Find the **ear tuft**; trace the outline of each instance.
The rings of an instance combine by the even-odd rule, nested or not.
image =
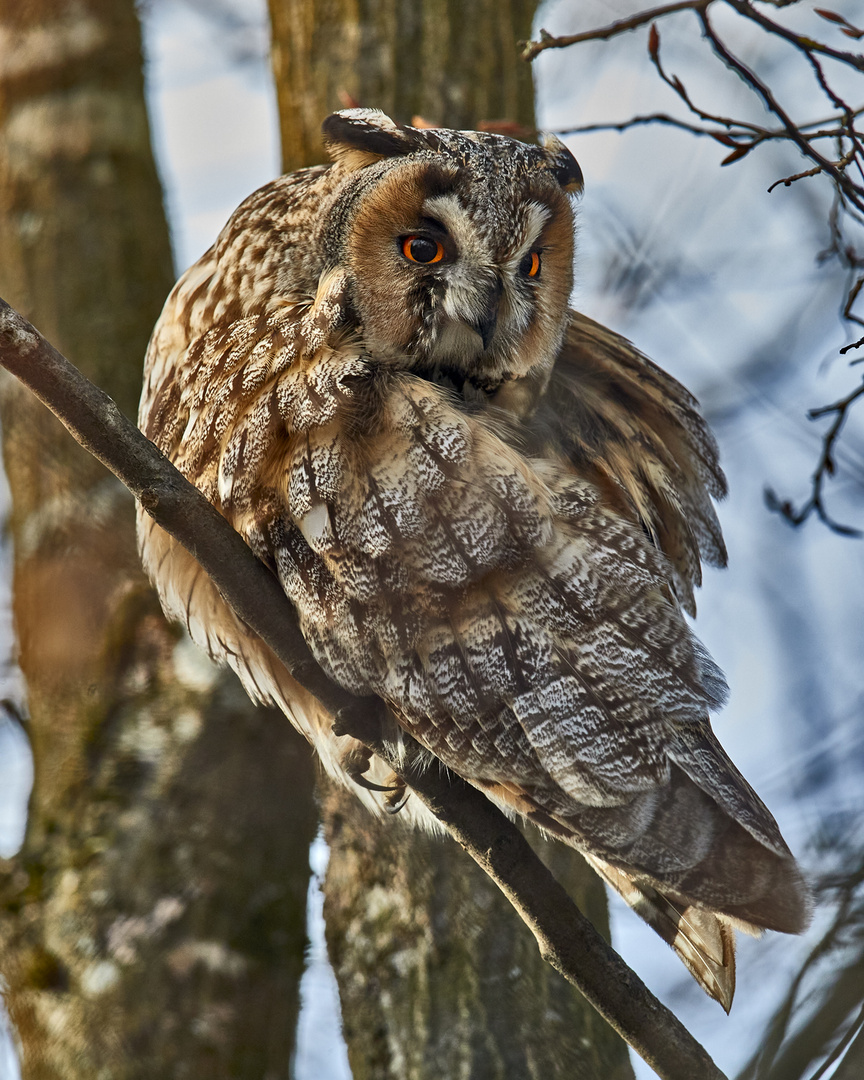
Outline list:
[[[581,194],[584,188],[584,179],[580,166],[566,145],[553,134],[548,132],[543,132],[540,136],[540,142],[549,163],[549,167],[558,180],[563,190],[571,194]]]
[[[336,112],[327,117],[322,124],[322,131],[324,146],[331,159],[339,162],[351,169],[360,169],[384,158],[410,154],[423,146],[414,130],[397,124],[381,110],[358,108]]]

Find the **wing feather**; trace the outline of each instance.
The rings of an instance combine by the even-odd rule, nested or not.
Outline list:
[[[727,491],[715,441],[698,410],[698,403],[679,383],[647,359],[625,339],[577,312],[572,312],[564,343],[546,389],[534,404],[535,410],[527,425],[546,456],[563,452],[576,467],[594,466],[620,488],[648,532],[670,561],[676,596],[688,612],[695,615],[694,587],[701,584],[701,561],[722,566],[726,564],[726,550],[711,498],[723,498]]]
[[[714,442],[689,394],[623,339],[574,313],[552,378],[517,414],[503,423],[504,397],[489,412],[471,411],[435,384],[370,360],[359,347],[300,329],[316,311],[287,303],[274,312],[233,321],[185,341],[157,330],[152,346],[142,425],[277,573],[317,660],[346,689],[384,697],[401,725],[431,753],[505,806],[518,809],[588,854],[603,877],[673,946],[702,985],[727,1008],[735,982],[731,924],[798,929],[806,919],[806,891],[774,821],[712,737],[707,711],[722,699],[722,678],[688,628],[678,602],[690,610],[702,559],[722,564],[726,556],[711,499],[726,492]],[[342,753],[327,718],[222,604],[209,582],[196,580],[194,559],[174,551],[156,526],[142,524],[142,546],[167,610],[176,612],[212,655],[233,665],[254,697],[277,701],[316,745],[330,771],[365,769],[367,759],[354,744]],[[178,349],[186,356],[176,376],[164,352]],[[387,785],[372,761],[367,786]]]
[[[735,947],[733,927],[721,917],[694,907],[685,900],[657,890],[650,885],[638,882],[625,872],[594,856],[586,855],[588,861],[596,871],[655,932],[672,947],[704,991],[720,1003],[726,1012],[730,1010],[735,988]]]

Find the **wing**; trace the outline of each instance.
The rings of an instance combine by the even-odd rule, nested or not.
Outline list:
[[[726,496],[726,480],[719,465],[717,445],[698,409],[698,403],[683,386],[640,353],[625,338],[572,310],[565,340],[548,383],[532,404],[533,414],[526,423],[538,451],[544,455],[565,454],[580,471],[591,470],[618,488],[629,510],[668,559],[670,579],[678,600],[689,614],[695,615],[694,587],[701,584],[701,561],[725,567],[726,550],[712,501]]]
[[[570,332],[561,371],[546,394],[561,393],[559,410],[542,401],[525,435],[545,439],[546,456],[530,459],[496,431],[491,417],[465,412],[438,386],[373,361],[339,327],[339,281],[324,282],[316,302],[215,326],[189,343],[177,367],[153,360],[144,425],[278,575],[320,664],[355,693],[375,692],[387,700],[400,723],[434,755],[503,804],[517,809],[586,852],[605,876],[669,940],[709,992],[729,1004],[733,975],[729,922],[797,931],[806,920],[806,890],[771,816],[721,751],[708,724],[708,709],[719,702],[722,678],[689,632],[674,593],[694,581],[693,551],[722,552],[700,469],[718,486],[712,445],[685,392],[613,335],[589,325]],[[617,412],[604,406],[602,385],[629,387],[635,418],[621,395]],[[659,548],[674,533],[686,538],[675,571]],[[597,416],[595,436],[573,428]],[[703,524],[681,529],[694,506]]]

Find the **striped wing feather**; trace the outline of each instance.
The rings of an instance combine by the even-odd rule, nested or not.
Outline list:
[[[695,615],[694,587],[701,584],[701,561],[720,566],[726,565],[726,550],[711,499],[726,496],[726,481],[719,464],[716,442],[698,410],[698,403],[680,384],[636,350],[627,340],[577,312],[572,311],[564,345],[531,425],[546,453],[565,453],[578,468],[592,466],[622,489],[644,527],[669,560],[672,582],[681,605]]]
[[[532,412],[503,426],[493,416],[467,412],[441,388],[374,362],[348,340],[321,333],[320,311],[285,304],[273,314],[242,318],[182,341],[155,333],[141,424],[277,573],[319,663],[349,690],[383,696],[401,726],[438,758],[508,808],[516,809],[584,851],[601,874],[676,950],[704,988],[728,1008],[735,982],[731,924],[799,931],[806,919],[807,898],[798,872],[769,813],[722,752],[709,727],[708,710],[722,700],[723,679],[690,633],[678,604],[691,608],[701,558],[722,564],[726,556],[709,496],[725,492],[713,442],[688,393],[619,337],[574,313],[556,370]],[[192,559],[170,550],[155,525],[141,531],[145,560],[168,608],[183,617],[197,641],[237,668],[255,696],[280,702],[338,773],[341,759],[328,720],[199,580]]]

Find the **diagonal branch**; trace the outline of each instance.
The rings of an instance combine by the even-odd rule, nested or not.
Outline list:
[[[334,714],[336,732],[356,737],[387,762],[501,889],[536,938],[543,957],[576,987],[662,1079],[726,1080],[700,1044],[651,993],[580,912],[519,831],[481,792],[443,770],[423,768],[412,740],[404,757],[382,738],[380,720],[383,704],[378,698],[356,698],[328,678],[314,660],[300,632],[294,612],[278,582],[219,513],[118,409],[108,396],[88,381],[19,314],[0,298],[0,362],[54,412],[80,444],[112,470],[140,501],[156,522],[189,550],[212,578],[226,602],[275,653],[297,681]]]
[[[726,0],[726,3],[741,15],[760,25],[763,29],[784,39],[797,48],[807,52],[817,52],[864,72],[864,55],[834,49],[810,37],[805,38],[768,18],[751,4],[750,0]]]

